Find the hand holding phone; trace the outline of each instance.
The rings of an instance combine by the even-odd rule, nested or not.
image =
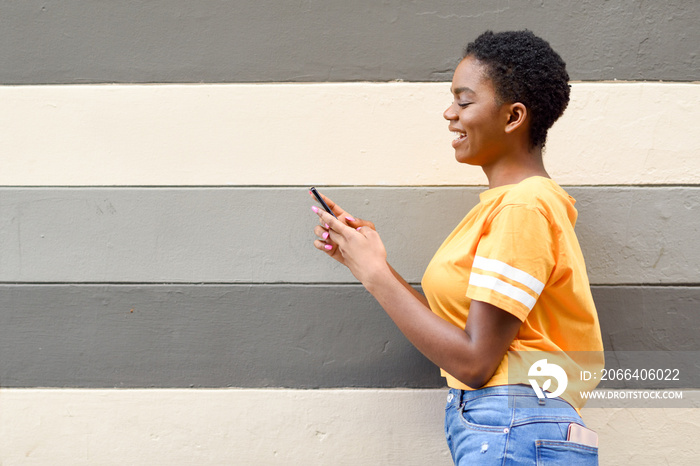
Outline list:
[[[326,203],[318,192],[315,187],[311,187],[310,190],[311,194],[313,194],[323,209],[337,219],[337,217],[332,211]]]

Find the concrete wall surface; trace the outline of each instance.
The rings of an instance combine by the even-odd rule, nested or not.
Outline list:
[[[67,464],[76,466],[103,465],[243,465],[356,465],[395,464],[415,466],[452,464],[442,431],[445,391],[405,389],[320,390],[259,389],[175,390],[85,390],[7,389],[0,392],[0,408],[15,424],[0,423],[0,450],[4,451],[3,464],[19,465]],[[693,464],[700,453],[694,434],[698,427],[699,391],[685,392],[694,401],[696,408],[673,409],[615,408],[583,410],[587,425],[596,429],[604,441],[600,449],[600,464]],[[667,447],[653,448],[660,440],[674,442]],[[627,429],[633,424],[639,429],[632,436]]]
[[[550,42],[565,60],[572,80],[571,104],[549,133],[544,160],[549,172],[578,202],[577,234],[583,248],[606,350],[693,354],[700,350],[700,144],[699,1],[629,2],[615,0],[494,2],[463,0],[437,2],[309,0],[291,1],[10,1],[0,0],[0,283],[0,465],[394,465],[451,465],[442,427],[446,389],[438,370],[411,345],[351,274],[314,249],[308,187],[314,184],[357,216],[375,221],[394,267],[417,287],[435,249],[477,201],[487,179],[479,168],[456,165],[443,111],[451,103],[450,79],[465,44],[484,30],[530,29]],[[695,465],[700,454],[700,371],[683,379],[681,408],[621,403],[583,409],[584,421],[599,433],[601,465]]]
[[[274,0],[225,2],[214,0],[159,0],[124,2],[66,0],[47,3],[40,0],[17,2],[4,0],[0,5],[3,11],[0,21],[0,56],[7,65],[0,74],[0,82],[26,84],[93,82],[258,82],[281,81],[321,82],[330,81],[450,81],[452,70],[466,41],[485,29],[506,30],[528,28],[548,38],[566,57],[574,80],[696,80],[698,67],[697,46],[700,34],[695,26],[700,9],[695,1],[652,2],[553,0],[514,2],[504,1],[452,0],[437,2],[311,0],[280,2]]]

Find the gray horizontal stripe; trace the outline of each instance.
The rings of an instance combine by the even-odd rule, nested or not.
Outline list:
[[[367,293],[360,286],[330,287],[217,285],[199,286],[0,286],[0,387],[287,387],[306,388],[331,387],[433,387],[442,385],[438,371],[408,343]]]
[[[401,79],[411,81],[447,81],[464,45],[481,31],[529,28],[549,40],[569,65],[571,77],[576,80],[697,80],[700,7],[697,1],[639,3],[619,1],[502,2],[456,1],[443,3],[310,0],[304,2],[184,0],[161,0],[122,2],[65,0],[60,2],[16,1],[0,1],[0,82],[4,84],[130,82],[161,82],[382,81]]]
[[[697,337],[700,327],[700,286],[690,287],[593,287],[593,295],[599,314],[603,335],[604,346],[606,350],[645,351],[663,350],[674,351],[700,351],[700,343]],[[700,376],[700,369],[696,375]]]
[[[67,387],[96,388],[121,387],[292,387],[297,388],[342,387],[438,387],[444,384],[436,368],[413,348],[374,301],[359,285],[340,286],[188,285],[174,286],[0,285],[0,387]],[[604,287],[593,289],[599,311],[606,350],[698,350],[696,336],[700,327],[700,287]]]
[[[305,187],[291,188],[0,188],[0,282],[244,283],[355,283],[351,273],[312,247],[315,216],[309,208],[313,203]],[[696,247],[700,222],[700,187],[575,187],[568,190],[578,200],[579,218],[577,228],[592,284],[697,284],[700,276],[700,248]],[[351,213],[374,221],[388,249],[390,262],[409,282],[419,283],[427,263],[446,236],[477,201],[482,188],[357,188],[322,188]]]

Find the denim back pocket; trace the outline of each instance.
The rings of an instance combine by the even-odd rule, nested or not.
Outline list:
[[[573,465],[589,466],[598,465],[598,448],[584,445],[568,441],[544,440],[536,440],[536,457],[538,466],[556,466],[568,464]]]

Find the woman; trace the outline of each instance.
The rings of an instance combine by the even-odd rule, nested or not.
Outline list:
[[[548,460],[555,463],[597,464],[597,448],[567,441],[569,425],[583,426],[578,410],[582,403],[560,379],[556,395],[540,392],[532,371],[557,365],[565,370],[571,387],[578,387],[571,377],[586,365],[574,353],[602,355],[602,340],[583,259],[574,231],[575,201],[547,175],[541,155],[548,130],[563,112],[569,101],[568,75],[563,61],[548,43],[528,31],[493,33],[488,31],[469,44],[454,74],[451,90],[455,99],[443,114],[456,136],[452,142],[457,162],[480,166],[488,178],[490,188],[480,195],[480,201],[447,238],[428,265],[422,283],[425,297],[413,289],[387,264],[385,248],[372,223],[353,218],[328,198],[327,202],[341,221],[313,206],[322,223],[315,228],[315,246],[346,266],[375,298],[413,345],[440,367],[450,389],[444,428],[455,464],[539,464]]]

